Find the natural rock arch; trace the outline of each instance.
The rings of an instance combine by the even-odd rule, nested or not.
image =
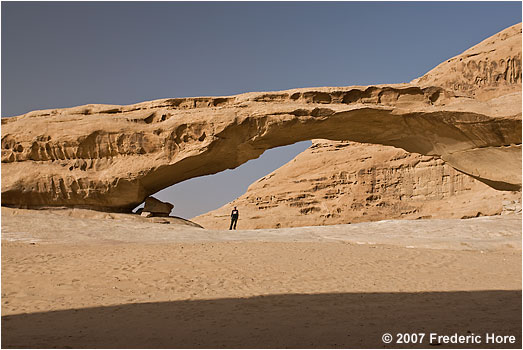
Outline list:
[[[482,102],[456,96],[445,90],[435,87],[422,88],[405,84],[383,86],[309,89],[302,89],[271,93],[253,93],[221,98],[192,98],[160,100],[128,106],[91,105],[60,110],[41,111],[3,120],[2,139],[3,172],[2,199],[4,204],[24,207],[47,206],[74,206],[110,210],[130,210],[157,191],[190,178],[219,172],[239,165],[262,154],[266,149],[318,138],[390,145],[413,152],[440,157],[453,167],[502,190],[520,189],[521,114],[517,107],[498,109],[505,101],[496,99]]]
[[[150,195],[164,188],[191,178],[215,173],[235,167],[260,155],[267,149],[316,138],[379,144],[402,148],[408,151],[439,157],[456,169],[472,176],[499,190],[521,190],[521,23],[506,29],[442,64],[409,84],[298,89],[276,92],[240,94],[235,96],[163,99],[126,106],[95,105],[31,112],[21,116],[2,119],[2,204],[21,207],[64,206],[129,211]]]

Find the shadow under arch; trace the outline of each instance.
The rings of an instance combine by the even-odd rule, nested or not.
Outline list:
[[[428,292],[412,293],[341,293],[319,294],[290,294],[208,300],[191,300],[120,305],[2,316],[2,348],[241,348],[427,348],[433,345],[446,348],[521,348],[521,290],[490,290],[485,291]],[[481,343],[458,344],[430,343],[429,332],[444,335],[480,335]],[[383,333],[397,334],[398,333],[426,333],[422,344],[383,344],[382,337]],[[486,344],[486,333],[515,336],[515,343]]]

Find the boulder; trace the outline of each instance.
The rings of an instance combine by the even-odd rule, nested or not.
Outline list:
[[[153,197],[148,197],[145,201],[144,207],[142,213],[147,212],[152,213],[154,217],[155,216],[169,216],[169,215],[174,207],[175,206],[170,203],[166,202],[163,202]]]

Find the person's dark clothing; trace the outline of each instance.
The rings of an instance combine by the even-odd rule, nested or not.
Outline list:
[[[232,230],[234,228],[236,231],[236,226],[239,216],[239,211],[236,209],[234,209],[231,214],[231,221],[230,228],[228,229]]]

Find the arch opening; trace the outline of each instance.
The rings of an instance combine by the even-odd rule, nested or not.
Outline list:
[[[283,146],[266,151],[260,158],[248,162],[233,170],[226,170],[217,174],[192,179],[155,194],[156,198],[176,204],[171,215],[186,218],[206,228],[215,229],[228,229],[231,207],[238,206],[241,214],[239,229],[257,229],[342,224],[395,219],[463,218],[501,214],[503,210],[503,203],[508,201],[512,203],[519,201],[519,193],[498,191],[450,166],[438,157],[411,153],[396,147],[346,141],[334,141],[315,139],[310,147],[304,142],[289,146]],[[291,156],[269,169],[264,165],[279,152],[294,146],[297,150],[295,158]],[[220,186],[230,196],[212,205],[204,198],[212,187]],[[233,177],[242,175],[242,170],[257,164],[264,170],[244,179],[241,186]],[[191,210],[185,212],[186,200],[199,192],[202,196]],[[185,184],[188,197],[173,195],[178,187]],[[231,182],[220,182],[220,178],[231,178]]]
[[[303,141],[297,143],[270,149],[266,151],[258,158],[250,160],[234,169],[228,169],[218,173],[194,178],[173,185],[159,191],[151,196],[174,205],[170,215],[186,218],[192,218],[219,208],[244,194],[251,184],[264,177],[287,163],[312,145],[312,141]],[[136,213],[138,209],[143,208],[144,202],[132,210]]]

